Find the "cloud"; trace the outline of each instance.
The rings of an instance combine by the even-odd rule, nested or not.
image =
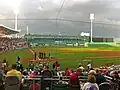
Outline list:
[[[55,19],[58,11],[60,9],[61,5],[63,2],[63,0],[23,0],[23,1],[20,6],[19,11],[19,18],[23,18],[28,20],[18,20],[19,28],[23,29],[23,31],[28,24],[31,33],[48,33],[49,32],[53,33],[64,32],[71,35],[73,34],[76,35],[81,32],[83,31],[88,32],[90,31],[89,14],[92,13],[90,12],[95,13],[95,23],[106,23],[104,24],[94,24],[94,31],[93,35],[96,36],[109,36],[107,37],[114,36],[120,36],[120,35],[117,34],[119,33],[120,15],[119,17],[120,12],[119,8],[120,4],[119,5],[120,1],[118,0],[89,0],[85,2],[81,2],[81,0],[66,0],[62,10],[61,11],[59,17],[59,18],[63,19],[72,20],[74,21],[63,21],[65,20],[58,21],[58,27],[56,27],[56,21],[54,20],[40,20],[43,19]],[[13,18],[14,20],[14,14],[12,9],[10,8],[5,7],[5,6],[0,4],[1,18]],[[14,28],[14,22],[8,21],[9,20],[5,20],[0,22],[3,23],[7,25],[9,25]],[[74,22],[76,21],[85,21],[83,22]],[[118,25],[113,25],[116,24]]]

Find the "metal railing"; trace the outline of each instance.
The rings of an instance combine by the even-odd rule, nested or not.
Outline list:
[[[41,83],[49,81],[49,88],[48,87],[46,87],[46,90],[53,90],[53,84],[54,84],[54,82],[59,81],[60,80],[60,77],[62,77],[62,81],[64,81],[68,83],[69,80],[70,80],[70,76],[53,76],[54,77],[48,78],[49,77],[37,76],[33,78],[24,78],[25,81],[30,81],[30,82],[28,82],[30,85],[27,86],[26,84],[23,84],[23,88],[26,85],[26,87],[28,87],[28,89],[31,84],[34,84],[39,82],[40,85],[41,85],[41,87],[44,87],[44,86],[42,86],[42,85],[45,85]],[[79,76],[80,79],[79,80],[80,81],[80,85],[82,86],[87,81],[87,76]],[[105,77],[107,81],[110,81],[113,78],[106,76]],[[40,90],[45,90],[45,89],[42,88]],[[35,88],[33,87],[33,90],[35,90]],[[27,82],[26,82],[27,83]],[[24,90],[24,89],[23,90]],[[25,90],[26,90],[26,89]]]
[[[23,88],[25,86],[29,88],[29,87],[31,84],[34,84],[36,83],[39,82],[40,85],[44,85],[42,83],[47,82],[48,81],[50,84],[49,84],[49,87],[46,87],[46,90],[53,90],[53,85],[55,82],[58,82],[60,80],[60,77],[59,76],[54,76],[50,78],[47,77],[38,76],[33,78],[24,78],[25,81],[30,81],[30,82],[28,82],[28,83],[30,83],[30,85],[28,84],[28,86],[26,85],[27,84],[27,82],[26,82],[26,84],[23,84]],[[70,80],[70,77],[69,76],[62,76],[62,81],[64,81],[67,82],[68,85],[68,82]],[[83,83],[87,81],[87,79],[81,79],[81,78],[85,78],[86,76],[79,76],[80,79],[79,79],[81,85],[81,83]],[[45,90],[45,88],[41,88],[41,90]],[[33,87],[33,90],[35,90],[35,88]],[[44,87],[44,86],[41,86],[41,87]]]

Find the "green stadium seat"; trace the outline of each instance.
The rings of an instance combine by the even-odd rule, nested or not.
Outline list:
[[[69,90],[68,85],[64,84],[54,84],[53,86],[53,90]]]
[[[69,88],[69,90],[80,90],[80,86],[76,85],[70,85]]]

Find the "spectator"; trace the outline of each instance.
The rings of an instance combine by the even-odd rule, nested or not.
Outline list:
[[[40,61],[38,64],[38,67],[40,70],[41,71],[43,67],[43,65]]]
[[[18,55],[17,60],[17,62],[20,63],[20,57]]]
[[[2,63],[2,67],[5,71],[6,66],[7,68],[7,63],[5,58]]]
[[[29,70],[30,68],[33,72],[34,66],[34,64],[32,60],[29,64]]]
[[[4,90],[4,83],[3,85],[4,79],[4,74],[2,70],[0,70],[0,90]]]
[[[56,64],[54,62],[53,65],[53,69],[55,69]]]
[[[45,77],[52,77],[52,72],[50,71],[48,65],[45,70],[42,72],[42,76]]]
[[[94,70],[90,70],[88,74],[89,75],[96,75],[96,71]]]
[[[60,64],[57,60],[56,62],[56,70],[59,71],[60,69]]]
[[[70,76],[71,74],[71,72],[67,67],[65,71],[65,76]]]
[[[44,81],[44,78],[51,78],[52,76],[51,70],[50,72],[48,65],[46,68],[42,73],[43,79],[41,80],[42,84],[41,82],[42,90],[46,90],[46,88],[50,88],[51,84],[51,80]]]
[[[85,83],[82,89],[83,90],[99,90],[99,88],[97,84],[96,83],[96,79],[94,75],[89,75],[88,78],[87,82]]]
[[[15,76],[17,76],[19,79],[20,80],[22,79],[22,75],[21,72],[17,71],[16,68],[16,64],[13,64],[12,67],[13,68],[9,71],[8,71],[6,76],[12,76],[10,75]]]
[[[79,68],[82,70],[84,70],[84,66],[83,68],[82,64],[79,64]]]
[[[38,71],[35,71],[28,76],[31,78],[38,76]]]
[[[104,82],[106,82],[106,81],[105,77],[101,74],[101,71],[97,69],[96,72],[96,83],[99,85]]]
[[[89,71],[92,67],[92,64],[89,62],[87,66],[88,68]]]
[[[77,69],[76,73],[73,73],[70,78],[69,85],[78,85],[79,86],[80,85],[79,81],[79,77],[81,74],[81,69]]]

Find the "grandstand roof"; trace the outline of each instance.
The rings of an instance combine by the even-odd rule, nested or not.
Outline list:
[[[0,24],[0,35],[7,35],[19,33],[21,30],[15,31],[15,29],[13,29],[4,25]]]

